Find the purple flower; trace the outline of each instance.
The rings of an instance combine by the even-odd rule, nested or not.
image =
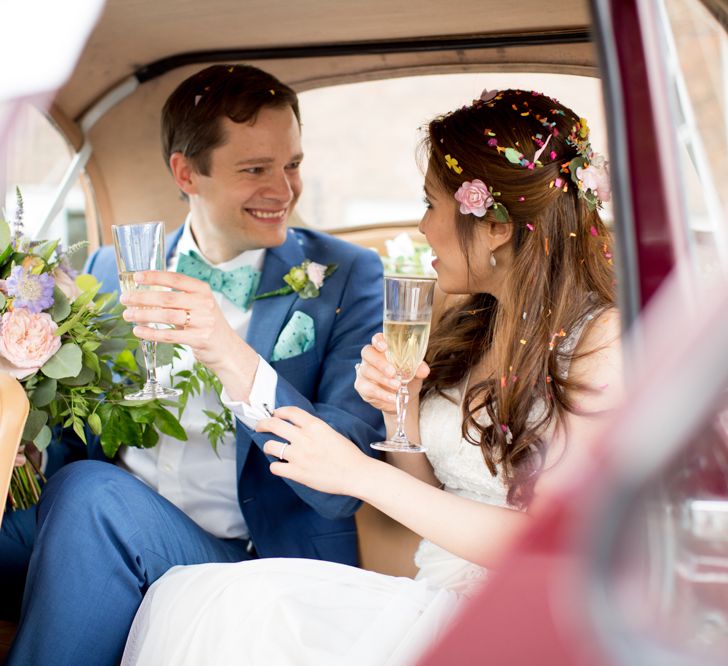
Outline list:
[[[22,266],[15,266],[6,282],[7,291],[8,295],[14,297],[13,308],[24,308],[33,313],[39,313],[52,306],[54,302],[53,293],[55,282],[53,276],[47,273],[39,274],[28,273]]]

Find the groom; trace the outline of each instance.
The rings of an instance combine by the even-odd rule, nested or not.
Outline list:
[[[172,373],[191,368],[196,360],[218,376],[223,386],[222,400],[236,415],[236,432],[213,453],[203,429],[208,421],[203,410],[215,409],[217,396],[204,394],[190,399],[181,418],[190,440],[184,443],[162,436],[154,449],[123,449],[115,466],[90,459],[66,465],[49,480],[38,508],[37,538],[29,570],[20,625],[8,664],[118,664],[133,616],[148,586],[174,565],[210,562],[232,562],[257,557],[305,557],[357,564],[357,543],[353,514],[359,504],[353,498],[323,494],[270,474],[262,446],[271,436],[254,432],[256,421],[280,405],[296,405],[318,415],[365,450],[382,434],[380,415],[362,401],[353,389],[354,369],[360,350],[382,326],[381,264],[376,254],[313,231],[286,228],[301,191],[300,121],[296,94],[269,74],[248,66],[212,66],[187,79],[174,91],[164,107],[162,125],[164,157],[181,192],[189,200],[190,212],[182,228],[168,238],[167,273],[139,273],[140,282],[173,289],[140,291],[121,298],[139,338],[187,345]],[[119,288],[113,250],[105,246],[90,258],[88,268],[111,291]],[[251,298],[286,287],[284,276],[310,259],[299,274],[307,292]],[[102,457],[97,447],[89,446],[89,457]],[[147,325],[154,322],[172,325],[161,330]],[[321,266],[336,264],[325,278]]]

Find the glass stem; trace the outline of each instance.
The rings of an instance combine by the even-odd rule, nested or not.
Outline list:
[[[392,441],[404,443],[409,443],[404,428],[406,414],[406,410],[409,397],[409,392],[406,383],[401,382],[396,395],[396,404],[397,422],[396,431],[392,438]]]
[[[156,353],[157,347],[156,342],[145,340],[141,340],[146,369],[146,378],[145,387],[157,384],[156,369]]]

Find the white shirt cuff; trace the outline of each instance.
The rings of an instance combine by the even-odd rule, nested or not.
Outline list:
[[[231,400],[224,387],[221,393],[221,400],[224,406],[230,409],[241,422],[249,428],[254,429],[258,420],[269,417],[269,413],[266,408],[272,412],[275,408],[275,397],[277,385],[277,372],[259,355],[259,362],[251,391],[249,397],[249,403]]]

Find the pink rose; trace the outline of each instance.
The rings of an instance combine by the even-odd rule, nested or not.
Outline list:
[[[590,190],[603,202],[609,201],[611,197],[611,187],[609,175],[607,168],[607,163],[603,156],[595,152],[591,157],[590,164],[586,167],[580,167],[576,169],[576,178],[581,181],[583,190]]]
[[[315,262],[310,262],[307,266],[306,271],[309,279],[317,289],[320,289],[324,282],[326,266]]]
[[[487,187],[483,181],[476,179],[471,182],[466,180],[457,191],[454,196],[457,201],[460,202],[460,213],[465,214],[472,214],[478,217],[482,217],[486,215],[486,210],[494,204],[494,200]]]
[[[18,379],[22,379],[32,374],[44,365],[61,347],[60,337],[54,334],[57,329],[57,325],[48,313],[31,313],[24,309],[17,309],[3,314],[0,320],[0,368]]]

